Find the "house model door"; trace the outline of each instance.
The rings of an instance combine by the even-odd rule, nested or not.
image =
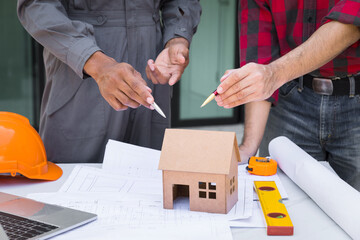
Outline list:
[[[173,203],[174,209],[185,208],[185,206],[188,210],[190,209],[189,204],[189,195],[190,197],[189,190],[189,185],[175,184],[173,186]]]

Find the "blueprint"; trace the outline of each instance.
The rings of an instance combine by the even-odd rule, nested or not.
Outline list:
[[[161,210],[162,208],[162,179],[157,177],[149,178],[142,178],[127,176],[121,176],[103,169],[96,168],[78,165],[76,166],[67,180],[60,189],[59,192],[76,193],[92,193],[99,198],[98,193],[100,193],[104,196],[110,195],[119,198],[124,197],[135,196],[143,198],[147,198],[151,197],[152,200],[156,199],[156,201],[161,202]],[[226,216],[226,218],[230,220],[247,218],[251,216],[252,212],[253,197],[252,182],[245,179],[240,179],[239,181],[238,202]],[[200,215],[215,215],[210,213],[192,212],[189,211],[189,201],[185,202],[175,202],[175,207],[184,209],[188,212]]]
[[[57,240],[66,239],[99,239],[99,233],[101,233],[101,239],[114,239],[115,235],[122,239],[190,239],[194,238],[203,239],[232,239],[231,233],[227,219],[222,216],[206,216],[206,214],[193,214],[185,209],[167,210],[162,209],[162,202],[150,197],[142,198],[135,196],[118,197],[107,194],[95,196],[93,193],[68,193],[59,192],[55,193],[41,193],[27,195],[31,198],[40,201],[63,206],[98,214],[98,220],[78,228],[75,231],[71,231],[53,238]]]
[[[114,193],[119,196],[130,193],[138,194],[151,195],[155,195],[162,196],[162,188],[161,184],[161,179],[153,178],[140,178],[128,176],[123,176],[106,171],[102,169],[78,165],[76,166],[67,180],[60,189],[59,192],[86,193]]]
[[[107,145],[102,169],[79,165],[75,167],[68,178],[57,193],[30,194],[28,197],[41,201],[90,212],[98,214],[98,220],[81,227],[74,231],[60,235],[54,239],[97,239],[93,236],[98,236],[99,230],[102,234],[102,239],[112,239],[117,235],[124,239],[142,239],[146,238],[161,239],[232,239],[231,231],[229,226],[238,227],[264,227],[261,212],[254,200],[253,180],[275,180],[283,198],[288,196],[285,191],[281,191],[282,185],[277,175],[270,177],[257,177],[247,173],[244,165],[239,165],[238,188],[238,201],[228,214],[217,214],[189,211],[189,198],[178,198],[174,203],[174,209],[163,209],[162,172],[157,169],[160,156],[160,151],[145,148],[110,140]]]

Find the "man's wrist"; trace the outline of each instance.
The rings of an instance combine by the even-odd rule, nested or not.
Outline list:
[[[284,65],[281,60],[276,60],[275,61],[269,64],[268,65],[270,73],[271,78],[274,83],[275,89],[277,89],[290,80],[292,80],[288,78],[288,73],[287,75],[285,71],[288,67],[282,65]]]
[[[176,37],[171,39],[166,43],[165,48],[171,47],[170,46],[173,44],[184,44],[188,49],[189,47],[189,41],[186,39],[182,37]]]
[[[252,149],[249,147],[243,144],[240,144],[238,147],[239,151],[241,151],[250,157],[253,156],[255,156],[257,152],[258,148],[254,149],[254,148]]]
[[[260,144],[259,142],[253,141],[245,137],[244,136],[240,145],[239,143],[239,149],[245,152],[250,155],[252,155],[256,154],[258,147]]]
[[[89,75],[95,79],[98,77],[102,69],[104,69],[104,65],[108,65],[109,63],[113,64],[117,62],[113,59],[114,58],[109,57],[100,51],[97,51],[89,57],[84,66],[84,72]]]

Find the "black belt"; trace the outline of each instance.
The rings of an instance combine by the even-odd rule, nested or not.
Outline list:
[[[303,85],[311,89],[316,93],[323,95],[342,96],[347,95],[351,96],[360,94],[360,74],[339,78],[332,79],[328,78],[324,78],[314,77],[308,74],[303,76]],[[299,81],[299,79],[296,80]]]

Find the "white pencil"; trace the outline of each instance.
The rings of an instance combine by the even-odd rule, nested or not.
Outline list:
[[[154,102],[155,103],[151,104],[154,108],[162,117],[166,118],[165,114],[163,112],[159,106]]]

